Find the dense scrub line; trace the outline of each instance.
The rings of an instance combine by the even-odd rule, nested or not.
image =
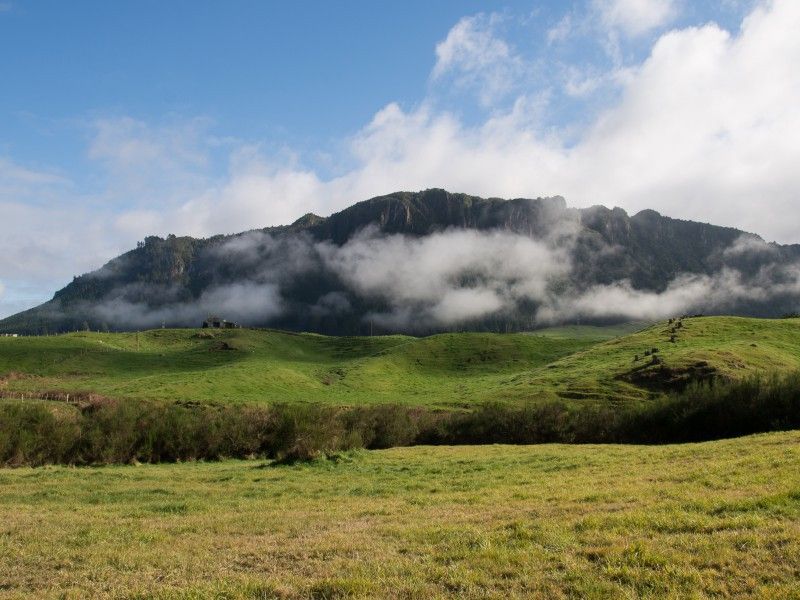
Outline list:
[[[581,406],[552,403],[532,403],[526,406],[495,404],[484,405],[471,412],[435,412],[428,409],[390,405],[344,408],[300,404],[265,406],[212,405],[205,404],[117,401],[97,396],[86,396],[77,403],[7,399],[0,401],[0,465],[89,464],[191,460],[262,456],[284,461],[301,460],[355,448],[382,448],[420,444],[549,443],[664,443],[709,440],[769,431],[800,428],[800,372],[783,376],[757,376],[735,383],[692,386],[682,393],[632,408]]]

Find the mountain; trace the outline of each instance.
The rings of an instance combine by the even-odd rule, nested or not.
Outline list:
[[[631,216],[619,208],[570,208],[562,197],[523,199],[482,198],[432,189],[417,193],[400,192],[363,201],[328,217],[307,214],[290,225],[206,238],[151,236],[95,271],[76,278],[46,303],[0,321],[0,332],[33,333],[66,331],[80,328],[126,330],[158,326],[197,326],[210,313],[248,325],[343,334],[398,331],[416,333],[463,329],[504,331],[529,329],[548,324],[579,321],[602,322],[665,317],[683,312],[727,313],[754,316],[781,316],[800,307],[800,246],[767,244],[760,237],[731,228],[669,218],[649,209]]]

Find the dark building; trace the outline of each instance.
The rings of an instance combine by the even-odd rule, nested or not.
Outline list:
[[[220,329],[238,328],[239,326],[237,323],[218,318],[217,316],[209,316],[204,322],[203,320],[202,328],[222,328]]]

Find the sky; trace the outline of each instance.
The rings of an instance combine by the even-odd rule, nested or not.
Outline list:
[[[571,206],[619,206],[632,213],[649,207],[669,216],[737,227],[782,243],[800,242],[800,21],[798,0],[666,0],[500,1],[309,2],[95,1],[0,0],[0,318],[41,303],[75,276],[96,268],[150,234],[208,236],[288,223],[310,211],[324,216],[367,198],[395,191],[436,187],[483,196],[524,197],[563,195]]]

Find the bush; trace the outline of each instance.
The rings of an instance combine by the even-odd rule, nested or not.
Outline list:
[[[430,412],[424,409],[414,409],[397,405],[378,405],[367,407],[357,407],[342,413],[343,424],[347,431],[352,432],[353,440],[363,447],[371,449],[378,449],[411,445],[415,443],[421,431],[431,419]]]
[[[310,460],[341,449],[348,449],[352,438],[345,435],[345,431],[335,409],[317,405],[296,404],[275,406],[271,430],[267,434],[264,446],[267,455],[283,462],[292,462],[300,460]]]
[[[117,401],[87,395],[78,406],[59,401],[0,401],[0,464],[12,466],[49,464],[92,464],[204,460],[261,456],[287,462],[311,459],[354,448],[383,448],[421,444],[552,443],[666,443],[708,440],[783,429],[800,428],[800,372],[785,376],[756,376],[739,382],[693,384],[681,393],[624,410],[610,405],[568,405],[563,403],[487,404],[468,412],[440,412],[396,405],[340,408],[311,404],[263,406]]]
[[[11,401],[0,404],[0,463],[12,466],[30,465],[34,466],[52,463],[69,463],[80,440],[80,414],[67,405],[56,405],[40,401]]]
[[[800,373],[793,373],[785,376],[769,375],[759,375],[737,382],[724,384],[698,383],[688,387],[684,392],[628,414],[627,419],[619,428],[624,441],[647,443],[661,443],[710,440],[762,432],[800,428]]]

